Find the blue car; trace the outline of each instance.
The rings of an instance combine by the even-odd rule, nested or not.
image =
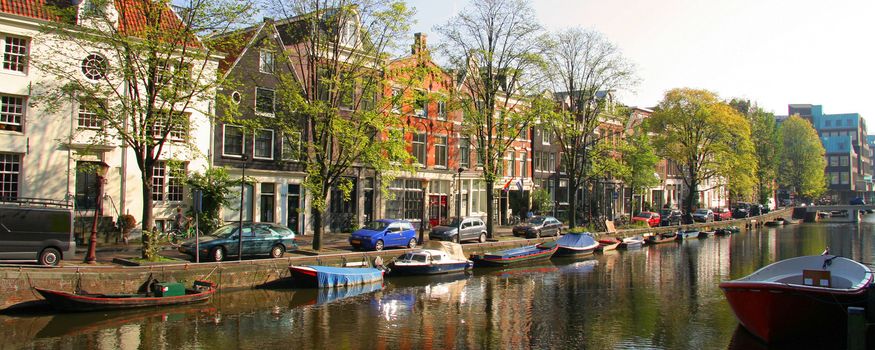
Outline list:
[[[379,251],[387,247],[404,247],[413,248],[417,245],[416,233],[411,223],[405,220],[387,219],[381,219],[369,222],[362,228],[353,232],[349,240],[354,249],[363,249]]]

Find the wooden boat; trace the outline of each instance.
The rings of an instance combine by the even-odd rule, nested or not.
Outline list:
[[[771,220],[764,223],[765,226],[776,227],[782,226],[785,224],[783,220],[779,220],[775,219],[777,220]]]
[[[651,235],[646,238],[646,244],[658,244],[672,242],[676,241],[676,232],[666,232],[664,233],[660,233]]]
[[[389,264],[390,270],[392,275],[430,275],[464,271],[473,268],[473,262],[467,259],[463,253],[461,245],[457,243],[440,241],[428,241],[421,249],[410,252],[403,255],[398,259]]]
[[[740,232],[740,229],[736,226],[727,226],[729,227],[720,228],[716,230],[715,229],[715,234],[720,235],[727,235]]]
[[[57,310],[77,312],[90,311],[113,310],[185,304],[207,301],[216,292],[216,285],[208,281],[195,281],[191,288],[178,287],[184,290],[181,295],[167,296],[160,296],[163,292],[167,292],[170,285],[177,285],[167,283],[163,284],[153,281],[146,284],[145,293],[127,294],[102,294],[82,292],[69,292],[38,288],[33,288]]]
[[[772,343],[793,339],[805,334],[820,335],[835,333],[846,335],[847,307],[866,305],[868,287],[873,281],[872,271],[867,267],[850,259],[829,255],[804,256],[778,261],[740,279],[721,283],[720,286],[740,323],[753,334],[766,342]]]
[[[304,287],[319,288],[342,287],[363,284],[382,282],[384,271],[380,269],[367,267],[362,268],[352,267],[334,267],[310,265],[312,266],[289,266],[290,273],[296,284]]]
[[[638,236],[629,237],[623,239],[622,243],[620,244],[618,248],[629,249],[634,249],[642,247],[644,243],[644,238],[640,235]]]
[[[710,236],[713,236],[716,232],[712,230],[713,231],[700,231],[697,237],[700,239],[706,238]]]
[[[615,239],[617,238],[610,237],[597,240],[600,245],[595,248],[595,251],[603,252],[608,251],[615,250],[619,245],[622,241]]]
[[[590,233],[567,233],[559,239],[555,241],[542,244],[541,247],[546,247],[551,244],[555,244],[558,245],[558,249],[554,256],[582,256],[591,255],[599,245],[592,236]]]
[[[797,219],[788,219],[783,217],[779,217],[774,220],[781,221],[784,225],[793,224],[798,224],[803,220]]]
[[[549,259],[558,249],[558,245],[546,246],[534,245],[488,253],[480,255],[472,255],[470,260],[474,261],[475,266],[505,266],[519,262],[545,259]]]
[[[699,235],[699,231],[695,229],[690,229],[686,230],[682,230],[677,232],[676,240],[680,240],[697,239]]]

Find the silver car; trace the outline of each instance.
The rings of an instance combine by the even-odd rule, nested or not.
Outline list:
[[[433,227],[429,234],[429,240],[440,240],[457,242],[469,240],[476,240],[482,243],[486,241],[486,227],[482,219],[469,217],[465,218],[454,218],[450,219],[447,224]]]

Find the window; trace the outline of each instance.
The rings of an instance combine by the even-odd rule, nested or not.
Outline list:
[[[3,43],[4,50],[3,61],[3,70],[19,72],[24,73],[27,65],[28,47],[28,40],[24,38],[5,36]]]
[[[256,131],[254,135],[254,142],[253,157],[259,159],[273,159],[274,143],[274,131],[269,129],[262,129]]]
[[[274,106],[275,91],[269,89],[258,87],[256,89],[256,102],[255,111],[260,114],[272,116],[274,113],[275,104]]]
[[[441,167],[446,168],[448,164],[448,159],[447,144],[448,140],[447,136],[435,136],[435,167]]]
[[[97,192],[97,179],[96,170],[99,163],[95,162],[77,162],[75,184],[75,200],[74,204],[77,209],[94,209],[98,206],[96,204]]]
[[[223,155],[239,157],[243,155],[244,151],[244,144],[245,138],[242,127],[229,125],[224,125],[223,130]]]
[[[459,138],[459,166],[467,168],[470,166],[470,138]]]
[[[231,95],[231,101],[236,105],[240,103],[242,99],[242,98],[241,94],[237,91],[233,91]]]
[[[556,170],[555,161],[555,154],[553,153],[549,153],[549,156],[548,171],[553,172]]]
[[[831,127],[831,122],[832,121],[828,120],[826,121],[825,122],[825,126],[827,127]]]
[[[282,160],[291,161],[300,160],[301,144],[302,142],[301,137],[301,133],[297,132],[288,132],[282,139]]]
[[[837,172],[831,172],[829,173],[830,177],[830,183],[834,185],[839,184],[840,182],[839,177],[839,173]]]
[[[841,172],[840,175],[841,184],[849,184],[849,173],[847,172]]]
[[[4,95],[0,95],[0,130],[7,130],[21,132],[23,131],[23,124],[25,109],[25,98],[16,96]]]
[[[260,52],[259,67],[259,71],[263,73],[273,74],[275,71],[274,52],[267,50],[261,50]]]
[[[171,124],[171,130],[167,134],[167,138],[172,141],[184,141],[187,133],[189,113],[184,113],[174,112],[172,116],[165,112],[159,114],[156,118],[153,124],[153,137],[157,139],[163,138],[167,128],[167,124]]]
[[[829,166],[838,166],[838,156],[830,156],[828,157],[829,161]]]
[[[842,120],[836,120],[836,124],[835,122],[836,127],[841,126],[842,124]]]
[[[7,199],[17,199],[19,194],[18,192],[20,169],[20,160],[21,156],[17,154],[0,153],[0,198]]]
[[[840,159],[840,166],[848,166],[849,164],[849,156],[841,156]]]
[[[375,109],[377,100],[376,83],[371,79],[366,79],[362,89],[360,101],[360,110],[371,111]]]
[[[438,101],[437,104],[437,112],[438,120],[447,120],[446,102],[444,101]]]
[[[418,133],[413,135],[413,139],[412,144],[413,155],[416,159],[417,164],[422,165],[426,165],[426,148],[427,138],[426,134],[422,133]]]
[[[354,81],[356,80],[344,76],[341,78],[340,87],[340,96],[339,107],[350,110],[353,109],[355,101],[355,86]]]
[[[504,176],[513,176],[513,166],[512,153],[508,153],[505,156]]]
[[[157,161],[153,168],[152,188],[153,192],[152,197],[153,201],[179,202],[183,200],[183,178],[185,173],[185,169],[184,165],[171,165],[164,161]]]
[[[395,113],[401,113],[402,111],[402,90],[397,88],[393,88],[392,91],[392,112]]]
[[[542,144],[547,145],[551,144],[552,141],[551,132],[547,130],[542,130],[541,134],[542,138]]]
[[[521,172],[520,170],[521,177],[528,177],[528,165],[527,152],[522,152],[521,155]]]
[[[274,183],[261,183],[260,208],[260,222],[274,222],[275,202],[275,189],[276,187]]]
[[[103,116],[100,114],[106,110],[105,101],[100,100],[86,99],[87,100],[80,101],[78,109],[77,122],[78,127],[84,129],[101,129],[103,125]]]
[[[394,198],[387,200],[385,211],[385,217],[412,220],[421,220],[423,207],[423,191],[419,180],[399,179],[395,179],[389,186],[390,192],[394,194]]]
[[[422,118],[428,118],[428,100],[424,92],[418,91],[416,92],[415,107],[414,112],[415,116]]]
[[[96,54],[91,54],[85,57],[81,64],[81,70],[85,77],[91,80],[97,81],[102,79],[105,77],[108,65],[106,59],[102,55]]]

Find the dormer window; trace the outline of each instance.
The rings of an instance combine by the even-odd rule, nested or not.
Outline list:
[[[357,35],[358,27],[356,22],[351,20],[346,22],[342,25],[341,36],[341,41],[348,46],[355,46],[358,40]]]
[[[274,52],[266,50],[262,50],[260,53],[259,67],[259,71],[263,73],[273,74],[275,70]]]

